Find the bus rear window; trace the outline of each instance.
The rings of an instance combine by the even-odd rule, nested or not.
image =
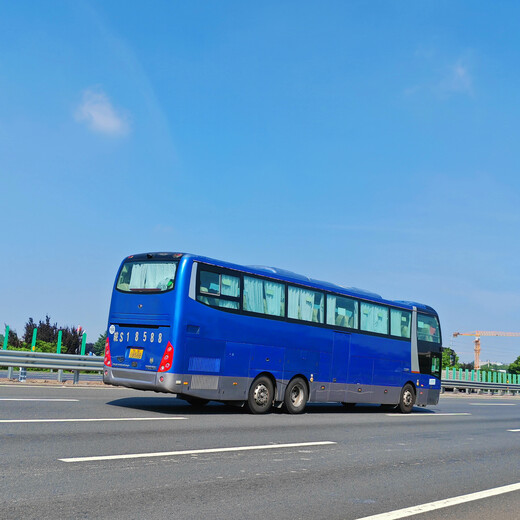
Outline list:
[[[164,292],[173,289],[178,262],[167,261],[131,261],[125,263],[122,268],[117,282],[116,289],[125,292]]]

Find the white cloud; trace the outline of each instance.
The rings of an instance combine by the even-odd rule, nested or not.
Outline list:
[[[475,93],[473,72],[475,63],[474,53],[470,50],[466,50],[456,59],[440,55],[435,50],[422,48],[415,51],[412,71],[417,75],[418,82],[403,89],[404,96],[423,95],[427,94],[442,98],[448,98],[458,95],[473,97]]]
[[[76,110],[75,117],[78,122],[85,123],[92,131],[112,136],[122,136],[129,133],[130,127],[127,115],[120,110],[116,110],[105,93],[100,88],[88,89],[83,92],[82,101]]]
[[[439,87],[444,92],[467,94],[473,94],[473,82],[472,77],[467,66],[463,65],[460,61],[450,68],[445,78],[440,82]]]

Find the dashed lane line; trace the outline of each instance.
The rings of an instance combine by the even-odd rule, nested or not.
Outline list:
[[[469,405],[476,406],[515,406],[518,404],[514,403],[469,403]]]
[[[451,416],[470,416],[472,413],[465,413],[459,412],[461,413],[414,413],[410,414],[394,413],[389,413],[385,416],[396,417],[408,417],[406,418],[415,417],[428,417]]]
[[[27,419],[5,420],[0,420],[0,423],[9,423],[13,424],[16,423],[20,424],[25,423],[63,423],[72,422],[70,423],[79,422],[106,422],[129,421],[150,421],[173,420],[186,420],[186,417],[177,417],[150,417],[120,418],[87,418],[65,419]]]
[[[33,401],[56,402],[79,402],[79,399],[56,398],[0,398],[0,401],[25,401],[29,402]]]
[[[276,449],[291,448],[313,446],[317,446],[334,445],[338,443],[330,441],[318,441],[316,442],[293,443],[287,444],[276,444],[249,446],[244,446],[221,448],[200,449],[164,452],[139,453],[133,454],[82,457],[70,458],[65,458],[59,459],[60,461],[70,463],[96,461],[130,459],[156,457],[163,457],[187,455],[208,454],[213,453],[237,452]]]
[[[499,487],[446,499],[436,501],[380,514],[359,518],[356,520],[396,520],[436,510],[461,504],[486,498],[520,490],[520,483],[513,484]]]

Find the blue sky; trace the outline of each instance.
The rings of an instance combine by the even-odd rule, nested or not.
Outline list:
[[[274,265],[322,279],[375,291],[388,298],[420,301],[436,308],[441,318],[445,346],[452,345],[464,361],[472,360],[472,338],[450,339],[453,331],[491,330],[520,331],[520,190],[518,132],[520,117],[520,34],[517,28],[520,6],[515,2],[265,2],[107,2],[62,0],[55,2],[4,2],[0,19],[0,268],[0,321],[22,333],[26,318],[43,319],[46,313],[61,325],[83,325],[92,341],[105,330],[112,284],[118,265],[127,254],[149,251],[187,251],[244,264]],[[520,355],[518,338],[483,338],[481,359],[508,362]]]

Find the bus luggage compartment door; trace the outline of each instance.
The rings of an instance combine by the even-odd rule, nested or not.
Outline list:
[[[347,374],[350,350],[350,342],[351,336],[349,333],[337,332],[333,332],[333,350],[331,372],[330,401],[345,401],[346,393]]]

